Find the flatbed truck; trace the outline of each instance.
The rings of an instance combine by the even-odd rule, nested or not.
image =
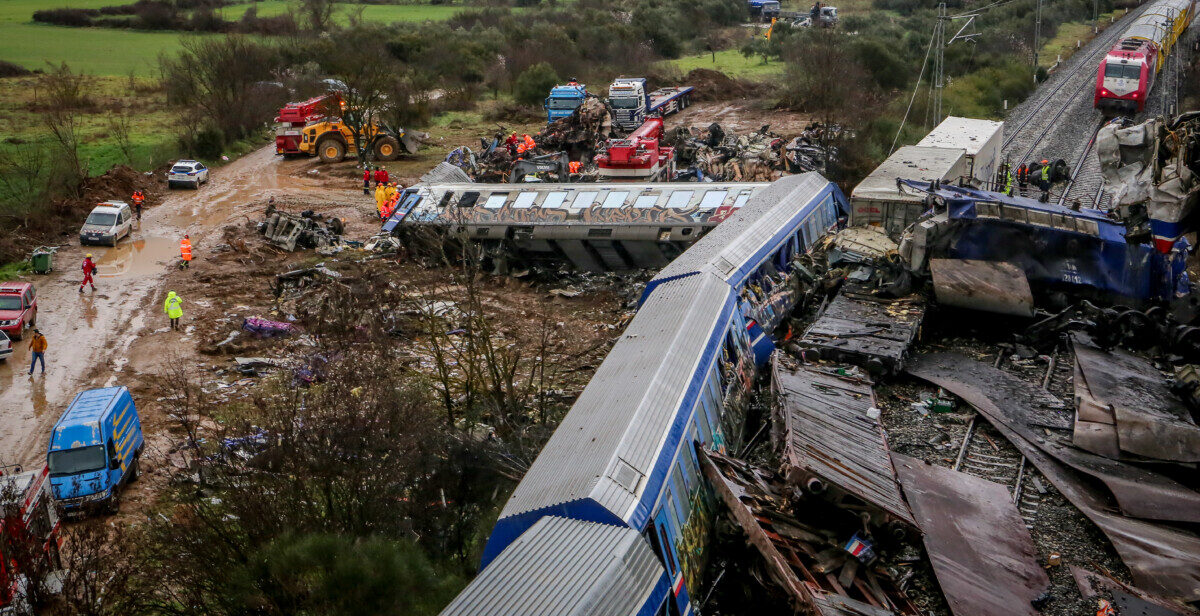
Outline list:
[[[649,115],[654,114],[664,117],[686,108],[689,104],[694,88],[689,86],[665,87],[649,92],[645,78],[618,78],[609,86],[609,102],[613,109],[613,125],[623,130],[632,131],[641,126]]]

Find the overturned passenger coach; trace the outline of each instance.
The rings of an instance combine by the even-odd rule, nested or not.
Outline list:
[[[1013,264],[1024,274],[1034,294],[1044,301],[1057,293],[1110,303],[1143,306],[1166,302],[1188,295],[1191,289],[1186,270],[1187,240],[1178,240],[1162,254],[1150,242],[1127,242],[1125,225],[1109,218],[1103,211],[1083,208],[1077,211],[1067,207],[975,189],[907,180],[898,181],[905,191],[926,195],[928,211],[904,233],[900,252],[914,271],[926,271],[931,258],[944,258]]]
[[[800,275],[792,260],[842,221],[849,205],[839,189],[815,172],[782,179],[753,193],[736,213],[689,249],[648,285],[638,312],[508,500],[487,543],[478,577],[444,610],[443,615],[518,614],[529,616],[691,614],[703,576],[717,503],[699,468],[697,454],[701,447],[723,452],[742,443],[746,404],[754,375],[773,349],[768,334],[793,302]]]
[[[394,233],[406,227],[440,227],[483,245],[486,254],[502,272],[506,264],[545,260],[566,261],[583,271],[615,271],[663,267],[745,204],[758,192],[769,186],[765,183],[525,183],[521,184],[435,183],[415,185],[402,193],[396,210],[384,224],[384,231]]]

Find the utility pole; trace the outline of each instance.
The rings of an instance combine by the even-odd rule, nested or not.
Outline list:
[[[1033,49],[1033,58],[1034,78],[1036,83],[1037,70],[1039,62],[1040,48],[1040,34],[1042,19],[1042,0],[1037,0],[1036,4],[1035,23],[1035,33]]]
[[[1096,34],[1098,33],[1098,0],[1093,0],[1093,33]]]
[[[933,126],[937,126],[942,121],[942,96],[945,85],[944,52],[946,47],[958,40],[973,40],[979,33],[963,34],[966,29],[972,25],[977,14],[967,14],[952,16],[947,16],[946,3],[939,3],[938,15],[933,44],[936,49],[933,66],[933,82],[931,90],[932,103],[931,107]],[[945,27],[947,22],[955,19],[967,19],[965,24],[948,41],[945,36]]]

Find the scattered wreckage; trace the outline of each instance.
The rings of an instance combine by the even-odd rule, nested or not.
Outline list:
[[[1156,247],[1163,253],[1171,251],[1182,236],[1196,228],[1193,213],[1200,198],[1200,111],[1194,111],[1169,119],[1158,117],[1136,125],[1127,118],[1119,118],[1103,126],[1096,136],[1096,150],[1104,180],[1104,189],[1128,226],[1131,237],[1152,237]]]
[[[258,231],[272,244],[290,252],[299,249],[322,248],[341,244],[344,224],[341,219],[334,217],[327,217],[308,209],[298,214],[280,211],[271,206],[267,211],[265,218],[258,226]]]

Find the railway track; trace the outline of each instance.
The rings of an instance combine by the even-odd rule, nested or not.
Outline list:
[[[976,412],[969,421],[956,458],[953,469],[1009,487],[1011,497],[1027,527],[1033,529],[1041,501],[1047,490],[1045,482],[1019,451]],[[1005,368],[1026,379],[1041,380],[1037,384],[1049,390],[1061,399],[1070,391],[1073,369],[1066,347],[1060,345],[1050,357],[1045,368],[1035,374],[1026,366]],[[1006,355],[999,351],[994,365],[1001,368]]]
[[[1085,147],[1078,157],[1075,167],[1071,171],[1070,177],[1057,202],[1059,206],[1069,205],[1076,200],[1080,201],[1083,207],[1095,208],[1100,205],[1103,197],[1103,179],[1100,171],[1098,158],[1091,156],[1099,130],[1106,123],[1102,120],[1096,127]]]

